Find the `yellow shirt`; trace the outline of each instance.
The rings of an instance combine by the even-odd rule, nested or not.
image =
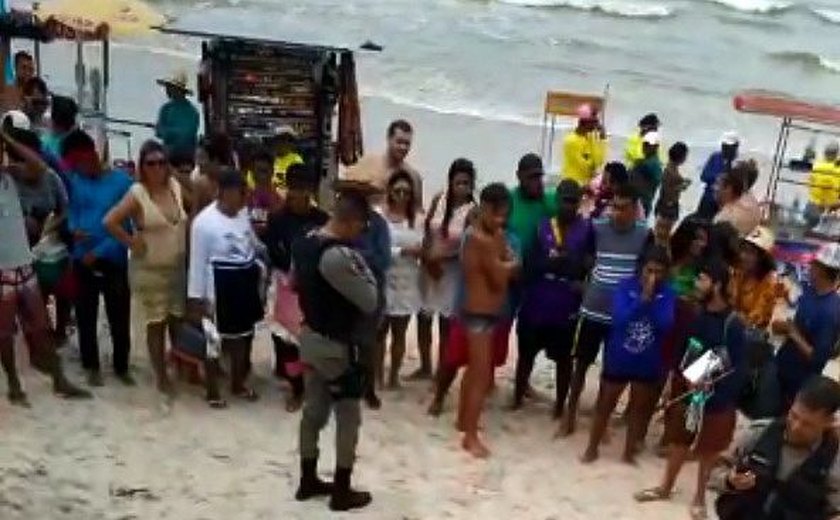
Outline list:
[[[630,168],[638,162],[644,160],[643,144],[642,137],[639,132],[635,132],[627,138],[624,155],[626,165]]]
[[[304,163],[302,156],[295,152],[291,152],[275,159],[274,166],[274,172],[273,183],[278,190],[287,190],[286,177],[286,172],[291,165]],[[246,179],[249,188],[253,188],[255,184],[252,171],[248,171]]]
[[[587,185],[595,176],[604,163],[606,154],[606,141],[596,132],[592,132],[584,137],[573,130],[563,138],[563,159],[562,178],[576,181],[582,187]]]
[[[809,188],[810,202],[815,205],[823,207],[831,205],[840,202],[840,165],[831,162],[823,161],[817,161],[814,164],[809,180],[810,187]]]

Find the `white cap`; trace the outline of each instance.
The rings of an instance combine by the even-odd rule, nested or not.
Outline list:
[[[840,244],[834,243],[830,243],[823,246],[817,253],[814,259],[817,262],[829,268],[840,270]]]
[[[730,146],[734,146],[740,144],[740,139],[736,131],[726,131],[721,138],[721,144]]]
[[[655,131],[651,131],[646,133],[643,137],[643,143],[650,145],[659,145],[661,142],[661,137],[659,133]]]
[[[31,124],[29,119],[23,111],[16,110],[12,110],[5,113],[2,117],[2,124],[5,126],[10,123],[11,127],[23,130],[31,130]]]

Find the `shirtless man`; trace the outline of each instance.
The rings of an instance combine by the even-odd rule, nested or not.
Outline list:
[[[343,179],[370,182],[384,194],[389,177],[397,170],[405,170],[411,175],[415,193],[421,194],[416,201],[421,209],[423,203],[422,190],[422,178],[419,172],[409,165],[406,160],[412,148],[414,131],[410,123],[404,120],[394,120],[387,128],[387,147],[384,154],[369,154],[364,156],[354,165],[348,168],[342,177]]]
[[[476,458],[486,458],[491,453],[478,437],[478,425],[483,403],[490,385],[493,359],[492,337],[494,328],[500,317],[507,295],[509,282],[518,269],[518,264],[505,238],[505,230],[511,206],[510,194],[503,184],[495,183],[484,188],[480,195],[480,205],[475,223],[467,232],[462,255],[462,263],[466,293],[461,315],[461,319],[467,331],[469,350],[467,369],[462,382],[458,419],[458,424],[464,433],[462,447]]]

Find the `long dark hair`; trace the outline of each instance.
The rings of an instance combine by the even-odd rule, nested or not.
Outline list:
[[[410,195],[406,209],[405,216],[409,224],[409,228],[414,228],[417,211],[415,187],[412,177],[407,171],[400,169],[391,174],[387,184],[386,201],[389,207],[394,203],[391,191],[394,185],[401,181],[405,181],[408,185],[410,190]]]
[[[684,260],[690,255],[690,251],[692,244],[700,232],[708,232],[708,226],[707,222],[694,216],[688,216],[679,225],[671,237],[670,242],[671,258],[673,264],[678,264]],[[696,261],[700,259],[693,259]]]
[[[460,173],[465,173],[470,177],[474,188],[476,177],[476,171],[473,162],[465,158],[457,158],[451,165],[448,172],[448,178],[445,203],[441,234],[445,238],[449,238],[449,227],[454,211],[454,197],[452,185],[456,176]],[[468,202],[475,202],[474,195],[471,191]],[[428,229],[432,215],[431,211],[426,223]]]

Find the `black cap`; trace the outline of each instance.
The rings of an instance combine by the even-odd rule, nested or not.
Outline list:
[[[642,118],[639,122],[639,127],[647,127],[658,126],[660,125],[660,121],[656,113],[649,113]]]
[[[243,175],[239,171],[232,169],[224,169],[218,177],[218,184],[219,190],[234,189],[241,189],[245,187],[246,183]]]
[[[521,158],[518,164],[517,172],[520,172],[528,170],[537,169],[543,170],[543,164],[542,160],[538,154],[532,153],[528,153]]]

